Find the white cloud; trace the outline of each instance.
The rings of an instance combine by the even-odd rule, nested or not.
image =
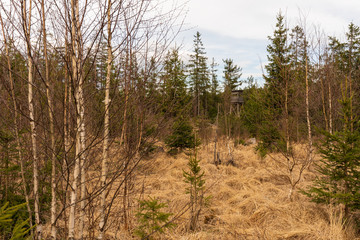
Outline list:
[[[221,78],[222,72],[222,59],[231,58],[243,69],[243,79],[251,75],[260,80],[262,75],[262,68],[267,62],[267,56],[266,47],[268,43],[267,37],[272,35],[275,28],[276,20],[276,16],[281,8],[282,13],[286,15],[287,23],[290,28],[300,23],[300,18],[306,21],[308,34],[313,34],[315,27],[319,28],[325,32],[325,36],[332,36],[343,37],[349,23],[353,21],[356,25],[360,25],[360,16],[358,12],[360,8],[360,1],[350,0],[270,0],[254,0],[250,1],[230,0],[190,0],[188,4],[189,12],[186,20],[187,26],[192,29],[180,35],[184,42],[184,52],[192,52],[193,36],[197,30],[202,34],[202,38],[207,55],[210,60],[214,57],[216,62],[220,64],[218,73]]]
[[[216,32],[223,35],[240,38],[263,39],[272,34],[276,20],[275,18],[280,9],[284,12],[291,23],[297,23],[299,16],[299,12],[305,13],[309,24],[321,25],[330,34],[339,34],[343,32],[347,24],[351,21],[359,22],[359,15],[357,11],[360,7],[360,1],[348,0],[339,1],[331,0],[258,0],[249,1],[229,0],[223,0],[220,2],[217,0],[193,0],[189,2],[189,12],[187,21],[190,25],[204,29]]]

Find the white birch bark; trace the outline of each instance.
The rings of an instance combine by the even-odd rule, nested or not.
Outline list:
[[[15,95],[14,85],[14,81],[12,76],[11,63],[9,52],[9,48],[7,42],[3,20],[0,14],[0,19],[3,37],[4,39],[4,43],[7,62],[11,92],[11,96],[14,112],[14,122],[15,134],[16,142],[17,146],[16,147],[19,159],[20,165],[20,170],[22,182],[22,187],[24,192],[27,209],[29,216],[29,223],[31,234],[33,234],[33,230],[32,228],[33,224],[31,218],[32,220],[32,211],[30,207],[29,199],[29,195],[26,187],[26,183],[24,169],[24,165],[22,153],[20,147],[20,140],[18,126],[18,112],[16,100]]]
[[[80,119],[80,147],[81,151],[80,156],[80,170],[81,174],[80,189],[81,194],[80,209],[80,218],[79,235],[79,239],[83,239],[84,233],[84,223],[85,217],[86,211],[85,213],[86,201],[85,203],[86,197],[86,165],[85,167],[86,161],[86,142],[85,119],[85,108],[83,88],[84,81],[83,76],[82,56],[83,57],[82,51],[83,51],[81,30],[79,12],[79,0],[76,0],[76,11],[77,19],[76,23],[77,27],[78,62],[79,92],[79,99],[78,99]]]
[[[110,78],[111,74],[112,52],[112,47],[111,42],[112,38],[110,14],[111,10],[111,0],[108,1],[107,21],[108,39],[107,44],[108,44],[107,48],[108,52],[107,61],[107,70],[105,90],[105,98],[104,102],[105,104],[104,127],[104,132],[103,153],[102,166],[101,181],[101,185],[102,191],[101,195],[100,212],[99,235],[98,239],[103,239],[105,230],[106,193],[105,189],[106,187],[106,178],[108,165],[109,131],[109,115],[110,99],[109,95],[110,91]]]
[[[82,154],[81,150],[80,135],[81,124],[80,111],[80,86],[78,64],[78,58],[77,54],[78,50],[77,39],[77,30],[78,12],[76,8],[78,0],[71,0],[71,27],[72,25],[71,34],[71,58],[72,76],[75,89],[76,113],[76,133],[75,156],[75,162],[73,176],[73,180],[71,188],[70,207],[68,233],[68,239],[75,239],[75,216],[77,193],[78,183],[80,171],[80,155]]]
[[[33,92],[34,79],[33,78],[33,61],[31,55],[31,44],[30,40],[31,24],[31,20],[32,0],[29,0],[29,12],[27,16],[27,2],[23,0],[22,4],[23,8],[22,7],[23,26],[25,38],[27,46],[27,51],[28,73],[28,102],[29,112],[30,130],[32,146],[33,166],[33,182],[34,204],[34,208],[36,228],[36,232],[35,234],[37,239],[41,239],[42,232],[42,228],[40,220],[40,213],[39,215],[40,208],[39,204],[39,199],[38,166],[37,146],[37,142],[36,138],[37,134],[36,130],[34,113]]]
[[[308,62],[306,58],[305,73],[306,92],[306,113],[308,132],[308,160],[307,158],[308,164],[311,164],[312,162],[312,150],[313,152],[312,145],[312,135],[310,118],[309,107],[309,89],[308,70]]]
[[[45,6],[44,0],[42,0],[41,3],[42,26],[43,34],[43,46],[45,65],[45,75],[46,93],[48,108],[49,119],[50,129],[51,153],[51,164],[52,168],[51,173],[51,238],[56,240],[56,162],[55,147],[54,124],[53,109],[52,98],[50,90],[49,66],[47,54],[47,37],[45,21]]]

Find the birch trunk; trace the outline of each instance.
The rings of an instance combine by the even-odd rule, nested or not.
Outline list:
[[[42,0],[41,3],[42,20],[43,40],[43,47],[45,63],[45,74],[46,94],[48,106],[48,110],[50,126],[50,130],[51,152],[51,164],[52,168],[51,175],[51,238],[56,240],[56,181],[56,162],[55,147],[54,124],[53,109],[52,98],[50,90],[49,65],[47,54],[47,38],[45,20],[45,6],[44,0]]]
[[[86,142],[85,119],[85,108],[83,88],[84,81],[83,76],[84,76],[83,72],[82,59],[83,55],[82,36],[80,29],[81,28],[79,18],[79,1],[77,1],[76,9],[77,13],[77,23],[78,54],[78,59],[79,67],[78,71],[79,77],[79,91],[80,123],[81,121],[80,130],[80,139],[81,149],[80,160],[81,180],[80,184],[81,188],[81,198],[80,205],[81,209],[80,216],[80,234],[79,238],[83,240],[84,230],[84,221],[86,212],[85,211],[86,203],[85,205],[86,195],[86,173],[85,169],[86,159]]]
[[[80,105],[81,87],[81,79],[79,75],[79,69],[78,67],[79,59],[77,55],[79,46],[78,47],[77,31],[79,31],[77,21],[78,23],[78,5],[77,0],[71,0],[71,20],[72,24],[71,35],[71,45],[72,49],[71,54],[72,76],[75,89],[76,119],[76,133],[75,156],[75,163],[73,175],[73,180],[71,190],[70,206],[69,221],[69,227],[68,239],[75,239],[75,216],[77,193],[78,183],[80,172],[80,157],[82,153],[80,136],[81,128],[81,114],[80,116],[81,109]]]
[[[107,63],[107,73],[106,77],[105,96],[105,104],[104,127],[104,131],[103,154],[102,166],[101,183],[101,188],[102,188],[100,208],[101,209],[100,216],[99,231],[99,235],[98,239],[103,239],[104,234],[105,230],[105,221],[106,199],[106,190],[105,192],[106,184],[106,180],[108,159],[109,131],[109,115],[110,99],[109,95],[110,91],[110,78],[111,74],[112,52],[112,47],[111,42],[112,38],[111,25],[110,13],[111,9],[111,0],[108,0],[108,9],[107,14],[108,22],[107,20],[108,39],[107,46],[108,50]]]
[[[129,40],[127,40],[127,50],[126,55],[125,78],[124,76],[125,84],[125,101],[124,106],[123,123],[120,140],[120,144],[124,144],[125,146],[125,142],[127,127],[127,107],[129,98],[128,94],[129,96],[129,87],[128,85],[130,81],[130,77],[131,67],[129,61]]]
[[[32,211],[30,207],[29,195],[27,190],[24,169],[24,164],[22,154],[20,147],[20,140],[18,126],[18,112],[16,100],[15,95],[14,85],[14,81],[12,76],[11,63],[9,52],[9,49],[5,33],[4,24],[1,16],[0,14],[0,19],[3,36],[7,62],[11,92],[11,96],[14,112],[14,124],[15,132],[16,144],[17,144],[16,148],[19,159],[20,165],[20,170],[22,182],[22,187],[24,192],[27,209],[29,216],[29,225],[31,230],[30,230],[32,235],[34,234],[33,232],[32,225],[33,227],[32,218]]]
[[[310,118],[309,109],[309,90],[308,71],[308,62],[306,58],[305,72],[305,76],[306,92],[306,113],[308,132],[308,158],[307,160],[309,165],[311,164],[312,160],[312,150],[313,152],[312,145],[312,135]]]
[[[30,130],[32,146],[33,166],[33,180],[34,188],[33,186],[34,200],[34,211],[35,215],[36,231],[35,236],[38,240],[42,238],[42,228],[40,220],[40,215],[39,213],[40,209],[39,194],[38,169],[39,165],[37,153],[37,142],[36,138],[37,134],[36,130],[34,113],[33,92],[33,86],[34,82],[33,75],[33,61],[31,55],[31,44],[30,40],[31,24],[31,20],[32,0],[29,0],[29,14],[27,17],[27,5],[26,1],[22,1],[22,6],[23,28],[27,46],[28,76],[28,102],[29,112]]]
[[[67,66],[65,68],[65,75],[64,98],[64,116],[63,122],[64,122],[63,126],[64,138],[64,157],[62,165],[62,175],[65,180],[64,182],[65,188],[63,185],[63,208],[66,208],[67,204],[67,199],[68,195],[67,190],[70,182],[69,179],[70,175],[68,162],[69,158],[69,152],[71,147],[70,142],[70,135],[69,130],[70,132],[69,118],[70,114],[71,94],[71,85],[69,79],[69,74]],[[65,56],[66,62],[69,62],[68,41],[68,33],[66,29],[65,38]],[[66,211],[63,211],[63,216],[64,226],[67,226],[67,220]]]

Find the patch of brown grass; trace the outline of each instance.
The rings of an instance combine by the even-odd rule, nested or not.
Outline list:
[[[216,167],[213,163],[212,144],[200,149],[198,155],[201,160],[200,164],[205,173],[206,185],[208,189],[207,194],[212,196],[210,207],[204,210],[202,215],[199,230],[193,233],[187,230],[188,213],[184,214],[181,218],[176,221],[177,227],[163,236],[163,239],[186,239],[190,240],[201,239],[328,239],[357,239],[351,223],[343,223],[340,207],[336,209],[312,203],[304,196],[297,191],[294,193],[293,202],[288,199],[289,184],[284,165],[270,158],[260,159],[254,151],[254,146],[239,146],[235,148],[233,154],[236,167],[223,165]],[[185,192],[186,185],[183,181],[182,173],[187,167],[188,156],[183,153],[173,157],[163,154],[156,156],[152,171],[146,178],[146,184],[151,187],[146,188],[145,195],[154,196],[169,204],[169,210],[175,213],[180,212],[187,202],[189,197]],[[306,170],[297,188],[303,188],[310,184],[315,175],[313,172]],[[227,150],[224,142],[217,145],[224,163],[227,158]],[[305,157],[303,147],[296,146],[295,151],[298,158]],[[271,158],[276,158],[281,162],[281,154],[275,155]]]
[[[355,233],[351,221],[343,223],[342,209],[311,203],[308,198],[295,190],[292,202],[288,198],[290,186],[286,168],[282,154],[274,154],[264,159],[259,158],[254,149],[255,145],[245,146],[239,145],[233,149],[233,157],[235,166],[225,165],[229,158],[225,140],[221,140],[217,146],[223,164],[218,166],[213,165],[213,143],[199,148],[198,157],[201,161],[200,165],[205,174],[207,194],[212,196],[209,207],[204,209],[200,218],[199,229],[195,232],[190,232],[188,228],[189,210],[174,221],[178,226],[155,239],[185,240],[208,239],[220,240],[235,239],[289,239],[345,240],[360,239]],[[183,172],[187,167],[189,156],[184,153],[173,156],[160,152],[152,157],[143,161],[134,175],[135,194],[132,195],[131,227],[137,226],[133,215],[137,208],[136,199],[152,196],[168,204],[167,210],[175,214],[182,212],[189,202],[189,197],[185,189],[187,185],[184,181]],[[121,196],[119,196],[112,211],[119,214],[113,214],[108,221],[118,223],[108,228],[107,235],[108,239],[130,239],[132,235],[120,228],[122,212]],[[313,171],[305,170],[302,178],[297,186],[297,190],[310,185],[315,176]],[[304,158],[306,153],[302,144],[294,147],[297,159]]]

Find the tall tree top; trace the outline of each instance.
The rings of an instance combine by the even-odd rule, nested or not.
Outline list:
[[[280,12],[277,16],[276,28],[273,36],[267,36],[271,43],[267,47],[268,54],[267,56],[269,63],[265,67],[268,76],[264,76],[266,83],[269,87],[276,87],[280,84],[283,84],[286,72],[286,69],[290,61],[290,47],[288,44],[288,30],[285,25],[285,20],[284,16]]]
[[[224,68],[224,72],[223,70],[224,76],[224,88],[228,88],[229,90],[233,90],[242,84],[238,81],[242,74],[241,72],[242,70],[240,67],[234,64],[233,59],[226,59],[222,61],[225,63]]]

